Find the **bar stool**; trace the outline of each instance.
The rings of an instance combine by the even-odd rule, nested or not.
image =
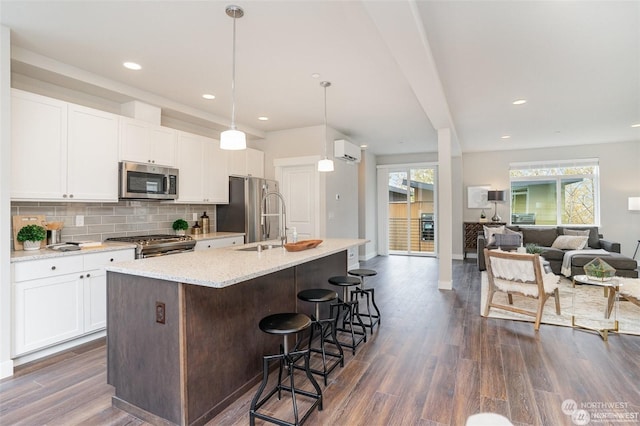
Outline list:
[[[322,393],[318,384],[312,375],[309,366],[309,350],[296,350],[295,345],[292,351],[289,347],[288,336],[306,329],[310,327],[312,322],[308,316],[298,313],[280,313],[264,317],[259,323],[260,328],[264,333],[283,335],[283,344],[280,349],[280,355],[263,356],[263,380],[251,403],[250,410],[250,425],[254,426],[256,417],[269,422],[284,426],[302,425],[314,409],[322,410]],[[276,393],[280,401],[282,390],[291,392],[294,416],[294,424],[256,411]],[[315,393],[296,388],[294,384],[294,360],[304,356],[306,375],[316,391]],[[277,359],[279,363],[278,383],[264,398],[260,399],[262,393],[267,385],[269,372],[269,362]],[[301,417],[299,417],[296,399],[296,393],[312,398],[314,402]],[[282,375],[283,365],[286,366],[290,379],[290,386],[282,385]]]
[[[348,288],[351,286],[356,286],[360,284],[360,279],[348,276],[335,276],[328,279],[329,283],[343,288],[343,295],[342,299],[338,298],[338,303],[331,305],[330,310],[332,318],[334,309],[338,309],[336,320],[337,324],[343,310],[344,314],[341,326],[336,325],[336,330],[351,333],[351,343],[340,342],[340,345],[351,348],[354,356],[356,351],[356,347],[361,343],[366,341],[366,329],[359,312],[358,301],[349,301],[348,296]],[[360,327],[363,331],[355,331],[354,326]],[[354,318],[358,320],[354,325]]]
[[[355,269],[348,271],[348,274],[359,277],[361,281],[360,288],[351,291],[351,300],[357,299],[358,294],[366,296],[366,301],[367,313],[364,315],[369,317],[369,322],[364,325],[370,328],[373,333],[373,328],[376,324],[380,327],[380,312],[375,301],[375,293],[373,288],[369,289],[365,288],[365,277],[368,277],[377,275],[377,271],[369,269]],[[371,297],[371,303],[376,313],[377,314],[372,314],[370,305],[369,294]]]
[[[330,302],[338,299],[338,295],[335,291],[327,289],[308,289],[299,292],[297,295],[298,299],[315,304],[315,315],[311,317],[312,321],[308,348],[310,352],[318,353],[322,355],[322,363],[323,369],[321,370],[310,368],[312,373],[323,376],[325,386],[327,386],[327,376],[334,370],[339,363],[342,368],[344,365],[344,357],[343,350],[337,338],[336,332],[337,324],[337,317],[333,317],[324,319],[320,319],[320,303]],[[320,334],[320,338],[319,347],[312,347],[314,331],[317,328]],[[325,342],[333,344],[337,349],[338,352],[330,352],[325,350]],[[335,358],[332,363],[327,364],[327,356]],[[303,366],[295,365],[296,369],[297,368],[302,370]],[[332,335],[332,340],[327,340],[328,335]]]

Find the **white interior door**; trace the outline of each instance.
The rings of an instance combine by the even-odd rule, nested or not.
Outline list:
[[[287,234],[290,238],[292,231],[295,226],[299,240],[313,238],[317,238],[319,234],[319,224],[318,220],[319,210],[319,197],[318,178],[315,163],[311,164],[289,165],[284,165],[280,167],[280,191],[286,200],[287,214],[287,226],[289,227]]]

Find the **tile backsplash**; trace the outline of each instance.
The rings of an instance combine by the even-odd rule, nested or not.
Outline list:
[[[75,203],[25,202],[11,202],[11,215],[45,215],[47,221],[65,223],[61,231],[62,241],[75,241],[82,240],[103,241],[107,238],[124,236],[156,234],[173,234],[172,222],[179,218],[186,219],[191,227],[195,223],[192,219],[194,213],[199,217],[206,211],[211,223],[211,231],[215,231],[215,216],[216,210],[214,205],[174,204],[155,201],[138,201],[124,200],[117,203]],[[77,216],[83,216],[84,226],[75,226]]]

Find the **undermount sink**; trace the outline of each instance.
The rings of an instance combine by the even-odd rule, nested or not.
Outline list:
[[[262,246],[262,250],[264,251],[277,248],[281,248],[283,246],[277,244],[269,245],[263,244]],[[237,251],[258,251],[258,249],[259,245],[255,245],[257,246],[247,247],[237,249]]]

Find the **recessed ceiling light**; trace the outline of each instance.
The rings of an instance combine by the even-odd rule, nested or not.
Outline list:
[[[313,73],[311,76],[316,79],[320,77],[320,74],[318,73]]]
[[[640,123],[637,123],[630,126],[633,128],[637,128],[640,127]]]
[[[524,99],[517,99],[512,102],[513,105],[521,105],[526,103],[528,102]]]
[[[501,136],[501,139],[509,139],[512,137],[509,135],[505,135]]]
[[[269,118],[265,116],[262,116],[258,117],[258,120],[263,121],[268,121],[269,119]]]
[[[215,95],[210,94],[206,93],[207,94],[203,94],[202,96],[204,99],[211,100],[215,99]]]
[[[134,62],[124,62],[123,65],[126,68],[132,70],[139,70],[142,68],[141,65],[138,64]]]

